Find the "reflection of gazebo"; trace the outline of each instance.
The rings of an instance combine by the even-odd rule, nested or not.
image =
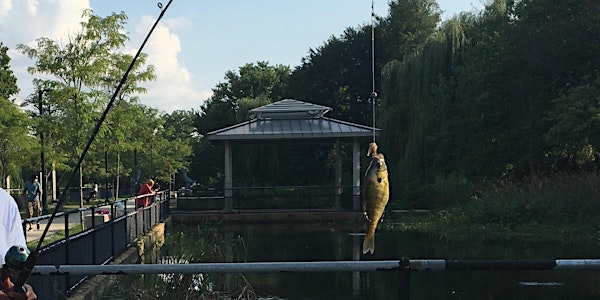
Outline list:
[[[360,193],[360,160],[359,142],[373,136],[374,131],[377,135],[379,129],[325,117],[324,115],[332,108],[291,99],[285,99],[280,101],[250,110],[248,121],[207,133],[206,137],[214,143],[222,143],[225,147],[225,181],[224,185],[225,197],[225,210],[232,211],[232,152],[231,148],[233,144],[244,144],[250,142],[268,142],[279,141],[283,144],[287,141],[308,140],[330,140],[338,146],[342,142],[352,142],[353,155],[352,153],[353,209],[359,211]],[[340,151],[336,151],[336,196],[340,196],[342,188],[342,167]],[[340,197],[336,197],[337,201],[336,206],[341,208]]]

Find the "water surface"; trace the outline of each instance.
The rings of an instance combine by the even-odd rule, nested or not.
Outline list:
[[[405,277],[396,271],[381,271],[377,272],[337,272],[254,274],[243,274],[258,295],[287,299],[583,299],[600,299],[600,272],[596,271],[445,271],[411,272],[409,280],[409,291],[400,288]],[[380,229],[376,235],[376,250],[374,255],[363,255],[361,249],[364,229],[356,226],[334,224],[225,226],[221,224],[218,229],[223,236],[234,236],[244,241],[244,250],[231,257],[236,262],[309,261],[383,260],[399,260],[403,257],[414,259],[547,259],[570,258],[598,258],[599,252],[595,245],[583,243],[545,244],[506,242],[496,242],[478,238],[458,240],[445,239],[421,233]],[[183,230],[198,230],[191,227]]]

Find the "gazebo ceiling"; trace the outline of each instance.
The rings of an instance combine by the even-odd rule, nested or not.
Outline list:
[[[254,109],[249,112],[249,121],[244,122],[228,127],[210,132],[206,135],[208,139],[215,142],[222,141],[243,141],[297,139],[319,139],[371,137],[375,129],[375,134],[379,134],[379,129],[368,126],[353,123],[325,117],[323,116],[332,108],[291,99],[285,99],[274,103]]]

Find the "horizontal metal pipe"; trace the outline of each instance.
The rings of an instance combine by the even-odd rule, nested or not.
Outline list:
[[[556,265],[555,270],[560,270],[575,269],[577,270],[582,269],[589,270],[593,269],[596,270],[600,270],[600,259],[556,259]]]
[[[594,259],[527,260],[463,260],[425,259],[419,260],[404,259],[400,260],[372,261],[332,261],[310,262],[264,262],[242,263],[201,263],[179,264],[125,264],[103,265],[37,265],[31,274],[50,275],[73,274],[90,275],[131,274],[168,274],[172,273],[183,274],[216,273],[263,273],[286,272],[313,272],[378,271],[473,271],[500,270],[600,270],[600,260]]]
[[[82,265],[63,265],[59,266],[41,265],[36,266],[32,273],[45,275],[60,274],[80,274],[84,275],[113,274],[167,274],[172,273],[187,274],[210,273],[253,273],[286,272],[320,272],[365,271],[392,270],[399,268],[399,261],[323,261],[321,262],[266,262],[244,263],[201,263],[179,264],[146,264]]]

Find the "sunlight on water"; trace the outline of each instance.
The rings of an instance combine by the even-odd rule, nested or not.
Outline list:
[[[519,282],[520,285],[527,286],[562,286],[565,284],[558,282]]]

